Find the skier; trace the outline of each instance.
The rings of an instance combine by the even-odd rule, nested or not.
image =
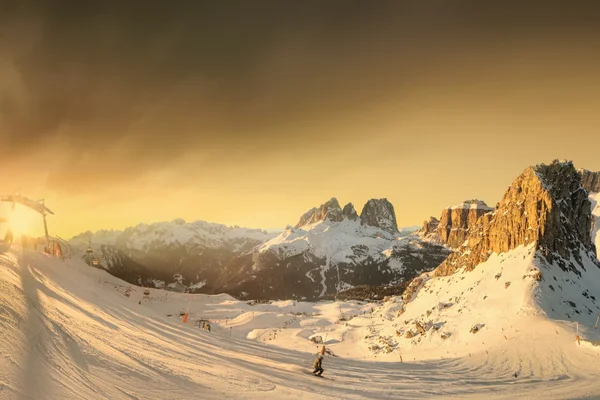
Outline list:
[[[317,376],[321,376],[324,370],[322,367],[322,365],[323,355],[319,353],[314,363],[313,364],[314,371],[312,372]]]

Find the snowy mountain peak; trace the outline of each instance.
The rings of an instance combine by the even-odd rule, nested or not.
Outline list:
[[[247,242],[255,245],[270,239],[277,235],[258,229],[231,227],[220,224],[198,221],[188,223],[181,219],[176,219],[169,222],[141,223],[133,227],[129,227],[122,231],[116,230],[101,230],[94,233],[88,231],[72,238],[68,241],[76,248],[86,246],[90,240],[93,247],[104,246],[116,246],[122,249],[143,250],[159,246],[184,246],[192,243],[210,248],[218,248],[233,242]]]
[[[302,228],[323,221],[341,222],[345,219],[355,221],[359,219],[359,216],[352,203],[346,204],[342,210],[337,198],[332,198],[318,207],[311,208],[303,214],[295,228]],[[394,207],[386,198],[382,199],[370,199],[365,205],[360,216],[361,225],[374,227],[396,235],[398,231]]]
[[[332,198],[323,204],[319,207],[310,209],[301,216],[300,220],[296,226],[298,228],[315,223],[321,221],[328,220],[337,222],[342,221],[344,217],[339,203],[336,198]]]
[[[378,228],[391,233],[398,233],[397,222],[393,205],[385,198],[380,199],[370,199],[364,206],[360,216],[361,224]]]

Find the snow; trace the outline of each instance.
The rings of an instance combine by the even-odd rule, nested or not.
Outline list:
[[[206,285],[207,283],[207,281],[206,280],[195,283],[187,288],[190,289],[200,289]]]
[[[120,246],[130,249],[145,250],[153,246],[167,246],[171,245],[182,246],[189,243],[198,244],[213,248],[218,248],[232,242],[242,242],[246,241],[263,242],[275,237],[278,233],[274,232],[269,233],[259,229],[252,229],[236,227],[228,227],[224,225],[198,221],[187,223],[182,219],[178,219],[168,222],[158,222],[150,224],[139,224],[134,227],[127,228],[123,231],[110,231],[86,232],[76,236],[69,241],[72,246],[82,249],[86,248],[90,239],[95,249],[103,245]]]
[[[360,224],[359,220],[353,221],[345,218],[343,221],[337,222],[326,220],[311,224],[298,228],[289,229],[258,247],[260,252],[271,251],[283,258],[301,254],[309,249],[319,258],[327,257],[328,263],[335,264],[342,262],[353,262],[349,257],[353,255],[352,246],[366,246],[369,250],[369,255],[376,257],[386,257],[385,252],[390,252],[393,246],[409,242],[407,237],[400,237],[378,228]]]
[[[16,247],[0,250],[0,375],[0,399],[24,398],[45,399],[273,399],[304,398],[316,399],[513,398],[518,397],[551,399],[600,396],[599,336],[591,325],[595,316],[572,313],[573,308],[550,294],[547,285],[556,282],[564,287],[563,299],[586,305],[581,289],[600,294],[598,269],[588,268],[576,282],[560,270],[540,268],[545,279],[540,282],[526,276],[537,263],[529,247],[494,256],[471,272],[460,272],[452,276],[427,280],[412,302],[404,304],[398,296],[381,303],[280,301],[253,305],[225,295],[193,295],[136,287],[74,259],[64,261]],[[325,380],[307,374],[319,346],[308,339],[320,335],[336,357],[327,356],[324,361]],[[411,339],[395,336],[396,330],[406,330],[405,320],[420,320],[428,331]],[[189,306],[190,320],[210,319],[212,333],[182,322],[177,316]],[[580,345],[576,342],[574,321],[579,322]],[[389,354],[375,348],[393,347]],[[145,289],[150,291],[149,299],[142,296]],[[478,324],[478,333],[468,332]],[[452,334],[444,341],[442,334]],[[130,286],[130,297],[124,296]]]

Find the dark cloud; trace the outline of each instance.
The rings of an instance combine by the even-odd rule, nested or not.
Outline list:
[[[523,42],[530,43],[597,39],[596,22],[599,7],[593,2],[535,2],[421,1],[154,1],[0,1],[0,123],[3,157],[22,157],[37,146],[55,145],[64,151],[61,167],[51,173],[51,186],[73,191],[82,178],[71,170],[92,171],[99,180],[131,179],[155,168],[160,168],[190,152],[207,152],[224,163],[231,152],[222,151],[228,144],[276,151],[326,137],[343,138],[344,132],[321,131],[317,126],[325,120],[352,118],[367,106],[418,89],[419,85],[450,64],[456,70],[486,70],[477,58],[455,61],[458,53],[470,54]],[[288,134],[296,125],[315,126],[299,136]],[[100,162],[119,166],[98,168]]]

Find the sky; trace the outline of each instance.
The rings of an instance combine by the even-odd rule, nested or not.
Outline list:
[[[556,2],[406,1],[180,1],[0,1],[0,159],[5,173],[0,181],[0,195],[19,191],[28,198],[43,198],[56,215],[48,217],[50,232],[66,238],[87,230],[119,229],[139,223],[181,218],[268,229],[296,223],[303,212],[336,196],[342,205],[352,201],[359,212],[367,199],[387,197],[394,205],[400,226],[416,225],[450,205],[477,197],[495,205],[513,179],[527,166],[559,158],[573,160],[578,167],[600,171],[600,51],[599,4],[589,1]]]

